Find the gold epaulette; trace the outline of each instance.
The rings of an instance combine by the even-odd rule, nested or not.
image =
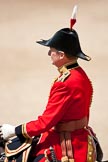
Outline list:
[[[59,81],[64,82],[70,74],[70,71],[64,66],[62,67],[59,69],[58,69],[61,74],[61,76],[56,80]]]

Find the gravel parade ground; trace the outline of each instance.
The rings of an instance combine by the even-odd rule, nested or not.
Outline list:
[[[91,80],[94,88],[94,92],[93,99],[91,107],[90,126],[92,126],[98,137],[104,152],[104,160],[108,159],[108,108],[108,46],[108,0],[53,0],[55,1],[45,0],[0,0],[0,108],[1,112],[0,119],[0,124],[7,123],[14,125],[18,125],[37,118],[37,116],[41,114],[45,108],[47,101],[49,93],[50,88],[52,84],[54,78],[59,74],[56,68],[51,63],[50,58],[47,53],[49,49],[38,44],[36,44],[36,41],[42,39],[48,39],[58,30],[65,27],[69,27],[69,22],[71,15],[73,7],[76,3],[78,5],[77,22],[74,27],[78,32],[82,49],[87,55],[91,56],[92,60],[90,62],[84,61],[79,59],[79,64],[84,68]]]

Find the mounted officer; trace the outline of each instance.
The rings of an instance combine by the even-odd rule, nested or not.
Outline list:
[[[61,29],[54,34],[49,40],[43,40],[36,42],[44,46],[49,47],[48,55],[51,57],[51,63],[57,67],[60,75],[56,78],[50,91],[48,102],[44,111],[36,120],[28,122],[29,123],[22,124],[16,127],[8,124],[3,124],[1,127],[1,135],[4,139],[8,139],[16,135],[20,139],[31,139],[35,136],[41,135],[37,144],[32,148],[31,155],[29,161],[39,161],[44,162],[45,160],[49,161],[53,161],[51,154],[51,148],[53,148],[54,153],[56,161],[69,162],[94,162],[97,160],[101,160],[102,156],[98,159],[95,141],[97,139],[91,128],[88,126],[89,122],[90,114],[90,108],[92,100],[93,92],[93,88],[90,80],[85,72],[78,63],[78,58],[88,61],[90,60],[90,57],[86,55],[82,52],[77,32],[73,28],[74,23],[75,25],[76,19],[76,8],[75,6],[72,17],[70,21],[70,28],[65,28]]]

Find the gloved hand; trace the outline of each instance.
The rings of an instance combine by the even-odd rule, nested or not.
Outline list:
[[[15,136],[15,126],[13,126],[9,124],[4,124],[0,126],[0,137],[4,139],[5,140],[7,140],[11,137]]]

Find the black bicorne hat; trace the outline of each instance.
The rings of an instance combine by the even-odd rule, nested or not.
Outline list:
[[[54,48],[59,51],[62,51],[72,56],[74,56],[88,61],[92,59],[91,58],[83,53],[81,49],[79,40],[77,32],[73,29],[73,26],[76,22],[76,16],[77,10],[77,6],[75,6],[72,13],[72,16],[70,20],[70,28],[64,28],[56,32],[49,40],[44,40],[38,41],[36,42],[42,45]]]
[[[82,59],[89,61],[91,58],[83,53],[81,49],[79,40],[77,32],[73,29],[71,30],[68,28],[64,28],[56,32],[53,36],[53,37],[48,40],[44,40],[38,41],[36,42],[38,43],[45,46],[57,49],[58,51],[62,51],[69,54],[73,56],[75,56]]]

